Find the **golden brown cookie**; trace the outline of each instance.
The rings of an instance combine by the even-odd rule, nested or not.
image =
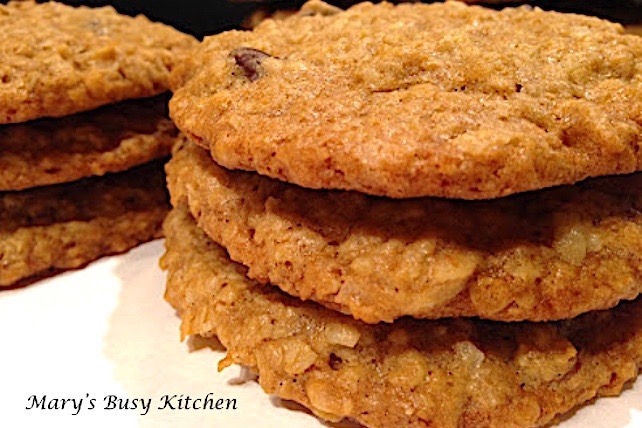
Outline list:
[[[0,192],[0,286],[9,286],[21,279],[45,272],[50,269],[69,269],[79,267],[105,255],[123,252],[139,244],[161,236],[161,224],[168,210],[162,163],[156,162],[121,173],[87,179],[68,184],[50,186],[18,192]]]
[[[127,99],[152,96],[167,90],[169,72],[179,60],[178,55],[196,43],[193,38],[165,25],[151,22],[143,16],[131,17],[120,15],[111,7],[91,9],[86,7],[72,7],[54,2],[38,4],[34,1],[16,1],[0,7],[0,50],[2,57],[0,64],[0,124],[21,122],[42,117],[58,117],[92,109],[99,106]]]
[[[231,262],[223,249],[207,239],[197,227],[185,208],[181,206],[170,213],[165,225],[167,251],[161,263],[168,272],[166,297],[182,317],[181,335],[217,336],[229,352],[219,368],[237,362],[258,371],[260,384],[268,393],[303,404],[325,419],[353,418],[369,427],[533,427],[546,425],[555,418],[598,396],[618,394],[626,382],[635,378],[642,363],[642,300],[622,304],[614,310],[591,313],[570,321],[555,323],[504,323],[457,319],[437,321],[400,320],[393,324],[367,325],[311,303],[304,303],[277,290],[248,280],[242,267]]]
[[[167,95],[150,99],[128,101],[88,112],[57,119],[42,119],[22,124],[0,126],[0,191],[17,190],[72,181],[85,177],[120,171],[169,155],[177,131],[166,114]]]
[[[225,170],[213,163],[205,151],[186,141],[178,145],[167,168],[169,189],[175,204],[185,200],[199,224],[213,240],[226,248],[232,259],[249,267],[248,275],[259,282],[276,284],[289,294],[319,302],[370,323],[392,320],[405,315],[421,318],[476,316],[500,321],[567,319],[587,311],[612,307],[622,299],[634,299],[642,290],[642,174],[596,179],[584,183],[491,201],[454,201],[432,198],[397,200],[371,197],[353,192],[307,190],[249,173]]]
[[[485,199],[582,180],[586,177],[634,172],[642,165],[639,142],[642,131],[642,38],[623,34],[622,26],[594,18],[521,8],[497,11],[455,2],[399,5],[361,3],[344,12],[313,0],[297,15],[282,21],[266,20],[252,32],[227,32],[207,38],[172,74],[173,97],[169,110],[179,129],[210,151],[215,161],[228,168],[250,170],[309,188],[337,188],[393,197],[438,196],[468,199]]]

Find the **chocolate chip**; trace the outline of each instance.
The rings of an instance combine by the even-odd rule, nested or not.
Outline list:
[[[266,58],[272,56],[257,49],[241,47],[233,50],[230,54],[234,59],[236,63],[242,70],[245,76],[252,82],[257,80],[262,77],[263,71],[261,67],[261,62]]]
[[[329,365],[331,369],[335,371],[339,369],[342,362],[343,362],[342,358],[335,354],[336,353],[331,353],[330,356],[329,361]]]

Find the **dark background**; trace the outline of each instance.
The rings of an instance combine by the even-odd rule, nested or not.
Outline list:
[[[75,5],[83,4],[92,6],[113,5],[121,12],[130,15],[142,13],[154,20],[168,23],[183,31],[200,37],[229,29],[240,28],[244,19],[260,8],[269,11],[284,9],[296,9],[305,1],[301,0],[272,0],[256,1],[234,0],[74,0],[63,0],[64,3]],[[534,0],[527,3],[549,10],[556,10],[589,14],[624,23],[642,23],[642,0],[601,0],[597,1],[575,0]],[[328,2],[345,8],[356,1],[347,0],[332,0]],[[0,0],[0,3],[6,3],[6,0]],[[515,5],[520,3],[510,3]]]

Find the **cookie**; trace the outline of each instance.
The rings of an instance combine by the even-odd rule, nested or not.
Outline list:
[[[241,27],[247,29],[253,29],[266,19],[271,19],[279,21],[287,18],[291,16],[297,12],[295,10],[285,9],[276,9],[276,10],[269,8],[259,8],[254,11],[246,18],[242,21]]]
[[[642,26],[641,24],[638,24],[634,25],[628,25],[625,27],[625,31],[630,34],[634,34],[639,36],[642,35]]]
[[[165,25],[151,22],[143,16],[133,18],[118,14],[110,7],[92,9],[85,7],[76,8],[53,2],[38,4],[34,1],[16,1],[0,7],[0,50],[2,54],[0,65],[0,124],[20,122],[43,117],[60,117],[127,99],[152,96],[167,90],[169,72],[179,60],[178,55],[196,43],[193,38]]]
[[[229,352],[219,368],[238,362],[258,371],[260,384],[268,393],[304,404],[324,419],[352,418],[369,427],[540,427],[597,396],[618,394],[626,382],[635,378],[642,363],[642,300],[622,304],[616,309],[588,314],[570,321],[554,323],[505,323],[458,319],[435,321],[400,320],[392,324],[367,325],[311,303],[304,303],[277,290],[248,280],[242,267],[231,262],[223,249],[207,239],[182,206],[170,213],[165,225],[167,251],[161,263],[168,272],[166,298],[178,311],[182,319],[181,335],[217,336]]]
[[[114,172],[119,172],[169,154],[176,137],[176,130],[167,115],[166,106],[168,97],[162,96],[151,99],[128,101],[88,112],[57,119],[42,119],[24,124],[0,126],[0,191],[15,190],[74,181],[86,177]]]
[[[50,186],[18,192],[0,192],[0,286],[10,286],[19,280],[51,270],[77,268],[105,255],[123,252],[139,244],[161,236],[161,224],[168,210],[162,163],[156,162],[126,172],[103,177],[86,179],[69,184]]]
[[[497,11],[455,2],[429,4],[359,4],[344,12],[314,0],[297,15],[282,21],[267,20],[251,32],[227,32],[207,38],[172,74],[171,81],[175,94],[170,103],[170,114],[180,130],[211,152],[214,159],[226,168],[250,170],[309,188],[337,188],[399,198],[430,196],[470,199],[487,199],[555,185],[574,183],[590,176],[628,173],[638,170],[642,164],[638,143],[642,130],[642,39],[623,34],[622,26],[593,18],[518,7]]]
[[[276,284],[289,294],[316,301],[370,323],[389,321],[407,314],[419,318],[474,316],[504,321],[565,319],[587,311],[612,307],[621,299],[634,299],[642,290],[642,174],[592,180],[581,184],[525,194],[493,201],[457,201],[429,198],[406,200],[381,199],[352,192],[308,190],[246,172],[224,170],[212,162],[206,152],[188,141],[178,144],[167,167],[169,189],[175,204],[185,201],[200,225],[214,241],[224,246],[232,259],[249,267],[248,275],[259,282]]]

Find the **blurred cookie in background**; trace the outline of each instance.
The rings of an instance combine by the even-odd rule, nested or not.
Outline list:
[[[140,0],[133,2],[129,0],[65,0],[64,3],[75,5],[85,4],[95,6],[112,5],[121,13],[129,15],[143,14],[155,21],[167,23],[184,32],[200,37],[231,29],[246,28],[257,23],[262,17],[271,15],[276,11],[287,11],[298,10],[305,0],[185,0],[181,1],[171,0],[161,2],[154,0]],[[594,15],[614,21],[625,23],[642,23],[642,0],[600,0],[596,1],[564,0],[513,1],[495,0],[480,1],[476,0],[468,0],[469,3],[481,4],[496,8],[508,6],[516,6],[526,3],[546,9]],[[359,1],[349,0],[330,0],[329,3],[344,9]],[[180,4],[180,8],[175,7]]]
[[[170,154],[170,150],[176,136],[176,130],[167,114],[167,102],[170,97],[166,94],[141,100],[132,100],[61,118],[49,118],[11,125],[0,126],[0,191],[13,191],[74,181],[86,177],[103,175],[112,172],[119,172]]]
[[[177,132],[167,115],[169,72],[197,40],[166,25],[153,22],[143,16],[131,17],[119,14],[112,8],[73,7],[55,2],[16,1],[0,6],[0,50],[2,57],[0,64],[0,287],[16,285],[45,272],[79,267],[107,254],[121,253],[141,243],[161,236],[160,226],[168,208],[162,164],[153,162],[168,156]]]
[[[625,26],[625,30],[627,33],[634,34],[641,36],[642,36],[642,24],[636,24],[634,25],[627,25]]]
[[[34,275],[57,272],[61,270],[77,268],[106,255],[121,253],[143,242],[161,237],[161,224],[168,210],[162,162],[155,162],[122,173],[84,179],[76,182],[36,188],[18,192],[0,192],[0,287],[20,285],[19,280],[31,280]]]
[[[3,36],[0,42],[2,57],[0,64],[0,124],[18,123],[45,117],[62,117],[130,99],[155,96],[167,90],[169,74],[177,57],[194,43],[194,39],[163,24],[151,22],[143,16],[131,17],[120,15],[109,7],[99,8],[71,7],[55,2],[39,4],[33,1],[11,2],[0,9],[0,30]]]
[[[254,28],[262,22],[267,19],[272,19],[277,21],[285,19],[295,14],[297,10],[277,10],[273,11],[268,8],[260,8],[256,10],[248,17],[242,22],[241,26],[246,29],[250,29]]]

